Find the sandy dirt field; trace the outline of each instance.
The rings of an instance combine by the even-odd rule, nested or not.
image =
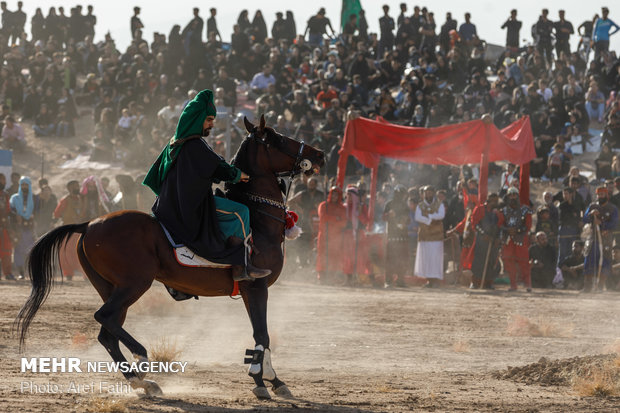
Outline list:
[[[159,283],[131,308],[125,327],[148,348],[167,340],[181,352],[177,359],[188,363],[185,373],[149,375],[161,385],[165,396],[150,399],[128,390],[120,373],[21,373],[16,338],[10,334],[15,315],[31,290],[26,282],[0,282],[0,293],[2,297],[0,355],[0,412],[72,412],[95,411],[175,412],[307,411],[350,412],[474,411],[566,412],[571,411],[617,411],[620,407],[620,397],[583,397],[565,380],[546,380],[540,366],[557,359],[556,366],[563,367],[567,358],[605,353],[620,335],[618,293],[585,294],[536,290],[531,294],[500,291],[485,293],[454,287],[437,290],[414,288],[391,290],[321,286],[284,277],[270,290],[269,315],[274,365],[279,377],[288,384],[295,398],[258,401],[251,392],[253,383],[242,363],[244,350],[253,346],[252,333],[242,302],[226,298],[204,298],[178,303],[170,298]],[[57,286],[31,326],[25,357],[80,357],[82,361],[109,361],[108,355],[95,339],[99,328],[92,316],[101,301],[89,283],[81,279]],[[515,320],[545,323],[548,337],[514,336]],[[32,381],[42,392],[27,388]],[[83,388],[94,382],[94,388]]]

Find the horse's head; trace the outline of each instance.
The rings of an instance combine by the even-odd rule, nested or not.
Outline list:
[[[319,170],[325,163],[325,159],[324,152],[302,142],[300,142],[279,133],[272,128],[265,125],[265,120],[263,114],[258,125],[252,124],[248,119],[244,117],[245,126],[250,135],[246,138],[257,146],[257,161],[261,165],[255,165],[262,169],[276,174],[281,173],[303,173],[307,175],[318,174]]]

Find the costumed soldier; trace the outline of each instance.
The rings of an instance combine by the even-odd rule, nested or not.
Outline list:
[[[532,221],[531,210],[525,205],[520,204],[518,188],[512,187],[507,190],[507,205],[500,210],[498,225],[501,230],[502,252],[502,259],[505,271],[508,273],[510,280],[510,287],[509,291],[517,291],[517,268],[520,270],[521,276],[526,287],[527,292],[531,292],[531,278],[529,262],[529,231],[532,225]]]
[[[498,259],[499,253],[499,214],[497,210],[499,199],[497,193],[490,193],[487,197],[487,201],[481,205],[477,205],[474,209],[470,219],[469,231],[472,231],[475,235],[473,239],[473,247],[469,250],[470,254],[464,260],[470,264],[472,273],[473,273],[470,288],[480,288],[493,289],[493,283],[499,272],[499,263]],[[469,239],[468,234],[464,234],[464,239]]]
[[[384,209],[383,218],[387,223],[387,242],[385,276],[385,287],[388,288],[392,287],[394,279],[396,279],[396,285],[400,287],[405,287],[404,277],[407,272],[408,267],[409,239],[407,230],[409,217],[406,197],[408,192],[403,185],[398,184],[394,190],[393,199],[387,202]]]
[[[175,133],[145,177],[143,184],[150,187],[158,196],[152,208],[154,215],[166,228],[175,240],[183,243],[195,253],[213,262],[232,264],[233,278],[238,281],[266,277],[272,271],[254,267],[250,262],[251,242],[249,211],[245,205],[224,198],[213,196],[211,183],[223,181],[235,183],[249,181],[250,177],[239,169],[229,164],[212,150],[203,137],[208,136],[216,116],[213,91],[206,89],[197,94],[184,109],[179,119]]]
[[[368,275],[374,285],[374,275],[372,275],[368,241],[366,235],[366,229],[370,222],[369,212],[363,182],[356,185],[350,184],[346,190],[346,195],[347,229],[351,229],[345,233],[350,237],[346,242],[343,271],[346,276],[346,285],[352,286],[356,281],[353,275],[357,275],[361,274]]]
[[[613,240],[613,231],[618,221],[618,210],[609,200],[608,191],[606,187],[602,186],[596,189],[597,201],[589,205],[583,217],[583,222],[591,225],[586,244],[586,255],[584,263],[584,287],[583,291],[588,292],[592,290],[592,286],[594,281],[594,287],[603,290],[605,287],[606,279],[611,273],[612,252]]]
[[[325,283],[331,280],[336,273],[340,273],[343,269],[344,251],[344,231],[347,221],[347,212],[342,200],[342,191],[338,186],[333,186],[330,190],[327,200],[320,203],[318,207],[319,227],[317,242],[317,246],[316,269],[319,283]]]
[[[462,200],[466,206],[465,211],[465,215],[461,221],[453,228],[445,233],[450,240],[453,252],[453,259],[456,259],[456,248],[454,248],[454,244],[459,238],[457,233],[462,235],[462,241],[460,247],[460,271],[471,271],[474,249],[475,237],[476,233],[472,226],[472,217],[474,209],[477,207],[477,198],[475,194],[468,195],[464,190]],[[473,289],[473,284],[469,286]]]

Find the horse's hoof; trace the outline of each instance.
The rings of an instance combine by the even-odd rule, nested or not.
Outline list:
[[[292,398],[293,396],[289,389],[286,385],[282,385],[276,388],[272,388],[275,395],[283,398]]]
[[[160,396],[164,394],[160,387],[156,382],[148,380],[144,380],[136,378],[131,378],[129,382],[132,388],[135,389],[141,388],[145,390],[145,395],[149,397]]]
[[[144,390],[145,390],[146,395],[151,397],[162,396],[163,392],[160,387],[156,382],[148,380],[144,380],[145,384]]]
[[[271,396],[268,391],[266,387],[262,386],[258,387],[255,387],[252,391],[255,396],[259,399],[263,400],[267,400],[271,399]]]

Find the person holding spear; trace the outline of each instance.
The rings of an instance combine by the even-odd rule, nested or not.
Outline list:
[[[473,241],[473,245],[470,250],[470,256],[464,258],[471,262],[472,280],[470,288],[474,289],[478,288],[493,289],[493,283],[499,271],[499,263],[498,259],[499,251],[499,215],[497,209],[499,201],[499,197],[497,193],[491,193],[487,196],[487,200],[483,205],[478,205],[474,208],[469,221],[469,226],[459,224],[454,230],[448,231],[447,235],[453,235],[454,232],[464,231],[472,231],[475,235],[471,238]],[[465,232],[463,238],[469,238]]]
[[[596,189],[597,201],[590,204],[585,213],[582,221],[587,224],[591,224],[592,228],[586,242],[586,255],[584,263],[584,292],[588,292],[592,291],[593,285],[595,290],[603,290],[606,282],[606,278],[611,274],[611,270],[613,238],[613,231],[618,221],[618,210],[609,200],[608,190],[604,185]]]

